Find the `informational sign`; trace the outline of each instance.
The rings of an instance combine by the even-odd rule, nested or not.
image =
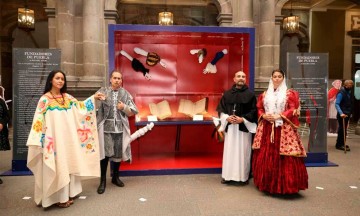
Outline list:
[[[14,132],[13,147],[13,170],[21,170],[27,158],[27,150],[26,143],[31,127],[35,110],[39,99],[43,93],[47,77],[50,72],[55,69],[60,69],[61,54],[59,49],[44,49],[22,48],[13,48],[13,102],[14,106],[13,111],[13,126]]]
[[[303,137],[304,144],[308,152],[327,152],[327,103],[328,69],[328,53],[288,53],[287,57],[288,61],[287,75],[290,85],[287,86],[299,92],[301,108],[302,112],[300,118],[302,126],[309,133],[305,133],[307,137]]]
[[[357,70],[355,74],[354,92],[354,95],[357,100],[360,100],[360,70]]]

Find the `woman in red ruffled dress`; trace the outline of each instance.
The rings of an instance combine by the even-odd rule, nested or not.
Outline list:
[[[298,92],[291,89],[287,89],[284,72],[277,69],[272,72],[272,76],[270,80],[268,90],[259,96],[257,104],[258,112],[258,126],[253,145],[253,154],[252,167],[254,183],[260,191],[264,191],[273,194],[292,194],[308,188],[308,176],[306,168],[304,164],[304,157],[306,157],[306,152],[297,131],[299,124],[299,99]]]

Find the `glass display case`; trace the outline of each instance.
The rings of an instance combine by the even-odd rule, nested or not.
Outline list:
[[[216,111],[216,108],[221,98],[222,93],[211,93],[201,92],[181,93],[177,92],[177,93],[149,94],[136,94],[134,99],[139,111],[135,118],[135,125],[143,125],[151,121],[148,116],[154,116],[154,114],[157,114],[157,121],[153,122],[156,124],[193,124],[191,123],[197,124],[207,122],[212,122],[212,117],[217,117],[218,115]],[[194,120],[194,118],[191,114],[190,110],[191,108],[199,110],[192,113],[193,115],[201,115],[203,117],[199,120]],[[186,109],[188,112],[181,108],[182,102],[187,102],[186,106],[188,106]],[[158,113],[151,108],[151,104],[155,105],[156,108],[158,108]],[[166,115],[167,109],[171,111],[171,115]],[[204,103],[198,104],[196,103],[202,101],[207,101]],[[166,104],[160,103],[164,101],[168,102]],[[168,117],[163,116],[165,115]]]

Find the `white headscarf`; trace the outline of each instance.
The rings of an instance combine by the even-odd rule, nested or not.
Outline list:
[[[282,82],[278,87],[277,89],[274,89],[274,85],[271,77],[269,83],[269,84],[264,100],[264,105],[265,113],[272,114],[280,114],[285,110],[286,98],[286,94],[287,88],[285,76]],[[282,124],[282,119],[280,119],[275,122],[276,126],[281,126]]]
[[[335,80],[332,82],[332,86],[337,89],[339,90],[341,88],[342,82],[341,80],[337,79],[338,80]]]

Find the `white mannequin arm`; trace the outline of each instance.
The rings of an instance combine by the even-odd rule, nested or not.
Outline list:
[[[148,54],[148,52],[140,48],[136,47],[134,48],[134,52],[138,54],[143,56],[147,56]]]
[[[128,53],[123,50],[121,50],[120,53],[131,61],[134,59],[128,54]]]
[[[193,49],[189,51],[191,52],[190,53],[193,55],[198,53],[201,49]]]

